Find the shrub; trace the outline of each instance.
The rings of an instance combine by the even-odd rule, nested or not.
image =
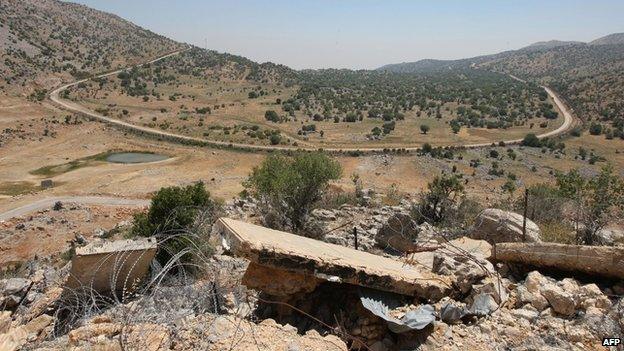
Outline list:
[[[219,205],[211,198],[210,194],[205,188],[203,182],[181,187],[176,186],[161,188],[151,200],[151,204],[147,213],[139,213],[135,215],[131,231],[131,235],[144,237],[157,236],[165,239],[163,246],[159,249],[158,258],[161,263],[166,262],[175,254],[192,246],[197,246],[203,243],[192,242],[182,236],[197,225],[198,218],[206,219],[211,224],[218,211]],[[190,255],[185,255],[184,261],[190,260]]]
[[[265,119],[269,121],[274,122],[276,123],[280,121],[279,115],[274,111],[273,110],[269,110],[265,112]]]
[[[322,152],[298,152],[291,156],[284,154],[273,154],[268,156],[259,167],[255,167],[244,185],[247,190],[264,204],[273,215],[283,216],[284,220],[273,221],[267,224],[276,229],[281,229],[289,224],[295,232],[302,228],[313,205],[320,199],[330,180],[334,180],[340,177],[342,169],[339,163]]]
[[[565,174],[560,173],[556,175],[559,192],[564,196],[570,199],[575,203],[575,222],[582,224],[576,228],[581,228],[577,233],[577,243],[591,245],[597,243],[597,232],[603,228],[608,223],[610,215],[624,211],[624,180],[616,173],[611,165],[606,165],[601,170],[599,174],[593,178],[587,179],[581,176],[577,170],[572,170]]]
[[[590,125],[589,132],[592,135],[598,135],[602,134],[603,130],[603,126],[601,124],[597,123],[593,123]]]
[[[535,147],[541,147],[542,145],[541,141],[539,139],[535,134],[531,133],[528,133],[524,138],[521,143],[522,146]]]
[[[431,224],[439,224],[444,221],[451,210],[457,206],[457,202],[462,196],[464,192],[464,188],[460,179],[455,175],[447,175],[443,174],[434,178],[432,182],[428,184],[428,191],[421,194],[419,203],[412,208],[412,214],[416,221],[420,223],[427,222]]]

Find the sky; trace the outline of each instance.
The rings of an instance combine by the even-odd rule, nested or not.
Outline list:
[[[256,61],[281,63],[296,69],[313,68],[336,68],[371,69],[390,63],[409,62],[427,58],[440,59],[459,59],[520,48],[534,42],[554,39],[588,41],[616,32],[624,32],[624,1],[620,0],[428,0],[143,0],[72,0],[92,7],[116,14],[143,27],[176,40],[215,50],[244,56]]]

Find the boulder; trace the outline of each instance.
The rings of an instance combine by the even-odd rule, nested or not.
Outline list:
[[[0,281],[0,309],[11,309],[18,305],[22,300],[26,294],[32,283],[30,280],[21,278],[11,278],[9,279],[5,279]]]
[[[24,295],[26,291],[29,287],[32,281],[22,278],[11,278],[0,281],[0,294],[4,296],[9,295]]]
[[[562,288],[554,284],[550,284],[545,287],[541,289],[541,293],[548,301],[556,313],[561,315],[565,317],[570,317],[576,312],[577,304],[574,294],[566,291]]]
[[[419,230],[417,223],[407,214],[401,213],[397,213],[389,218],[387,222],[384,224],[375,237],[376,245],[381,248],[386,249],[391,249],[402,252],[407,252],[414,248],[416,239],[418,238]]]
[[[516,213],[490,208],[482,211],[477,217],[474,225],[469,232],[469,236],[475,239],[480,239],[485,240],[492,244],[507,242],[523,242],[523,216]],[[540,242],[540,229],[535,223],[527,218],[526,229],[526,242]]]

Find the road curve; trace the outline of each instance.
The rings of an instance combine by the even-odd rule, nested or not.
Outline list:
[[[91,77],[61,86],[50,93],[50,99],[60,107],[86,116],[119,128],[133,132],[171,141],[202,146],[211,146],[221,148],[233,148],[248,151],[266,151],[281,150],[285,151],[308,150],[315,150],[322,149],[331,153],[354,152],[375,154],[385,152],[389,149],[402,149],[408,151],[418,151],[420,147],[411,146],[401,147],[342,148],[325,148],[321,146],[314,147],[304,146],[269,146],[215,141],[168,132],[143,126],[136,125],[113,118],[107,117],[97,113],[77,103],[60,98],[60,93],[66,89],[91,79]],[[570,130],[574,123],[574,118],[572,114],[559,97],[553,90],[547,87],[542,87],[554,101],[564,117],[564,122],[560,127],[552,131],[538,135],[539,139],[560,135]],[[468,148],[479,148],[491,146],[493,142],[457,145],[448,145],[450,146]],[[186,49],[173,52],[140,65],[139,66],[153,63],[181,53],[190,49]],[[117,74],[129,68],[125,68],[95,76],[101,78]],[[519,144],[523,139],[503,140],[506,145]],[[512,78],[522,82],[526,81],[511,75]]]
[[[98,196],[62,196],[60,197],[45,198],[28,204],[2,213],[0,213],[0,222],[9,220],[15,217],[23,216],[27,214],[52,207],[55,203],[59,201],[63,203],[76,203],[86,205],[97,205],[118,206],[141,207],[148,206],[151,202],[148,200]]]

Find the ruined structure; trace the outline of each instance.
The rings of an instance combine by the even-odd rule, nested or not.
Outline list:
[[[131,291],[144,279],[157,250],[157,243],[155,239],[143,239],[139,240],[104,241],[95,243],[82,247],[76,248],[76,252],[71,262],[71,270],[65,286],[69,289],[92,289],[100,293]]]

